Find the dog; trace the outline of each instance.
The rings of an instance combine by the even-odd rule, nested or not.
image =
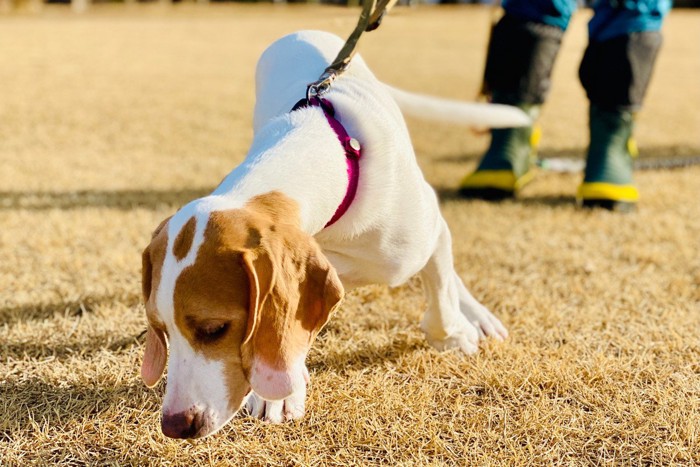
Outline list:
[[[440,350],[456,348],[467,354],[477,353],[479,340],[488,336],[503,340],[508,334],[499,320],[472,297],[453,268],[450,231],[439,210],[438,199],[418,167],[407,129],[397,101],[417,113],[432,112],[441,118],[446,107],[454,120],[484,124],[528,124],[527,117],[509,109],[488,108],[485,104],[458,106],[445,101],[406,94],[379,83],[358,54],[321,100],[300,102],[308,85],[329,65],[344,43],[340,38],[326,32],[302,31],[280,38],[265,51],[257,64],[253,143],[244,162],[229,174],[210,195],[190,202],[159,225],[143,255],[143,291],[148,325],[141,374],[146,385],[153,388],[167,368],[168,375],[162,415],[162,433],[171,438],[200,438],[217,432],[244,405],[252,415],[275,423],[303,417],[309,375],[304,362],[313,340],[350,289],[368,284],[398,286],[419,273],[426,293],[427,309],[420,325],[430,345]]]

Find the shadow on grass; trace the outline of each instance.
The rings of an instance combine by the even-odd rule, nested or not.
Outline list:
[[[555,195],[543,195],[541,196],[531,196],[519,198],[514,202],[527,206],[546,206],[550,207],[567,206],[576,206],[577,204],[575,196]]]
[[[0,420],[0,442],[4,439],[12,439],[15,435],[23,436],[28,430],[35,431],[32,426],[46,430],[45,425],[50,428],[68,426],[77,420],[88,418],[95,420],[112,418],[116,414],[107,415],[118,407],[133,405],[141,407],[146,387],[137,380],[130,384],[120,384],[113,386],[98,386],[87,380],[83,383],[66,385],[62,384],[58,385],[50,384],[38,378],[19,381],[0,382],[0,401],[2,401],[3,416]],[[153,397],[153,413],[159,410],[157,400]]]
[[[145,340],[145,325],[144,332],[130,336],[117,338],[113,333],[105,333],[86,337],[80,336],[79,327],[70,342],[61,342],[50,344],[38,341],[6,342],[0,343],[0,354],[3,358],[43,360],[47,359],[63,361],[73,357],[90,358],[103,351],[118,353],[136,346],[141,346]],[[66,336],[67,339],[72,336]]]
[[[426,345],[419,339],[412,339],[404,334],[395,336],[391,341],[379,345],[368,342],[357,348],[350,351],[336,351],[326,348],[320,349],[318,354],[309,363],[309,369],[313,372],[319,372],[332,371],[343,374],[349,371],[367,370],[383,366],[388,363],[396,363],[407,355],[421,349],[425,349]]]
[[[434,189],[438,197],[440,203],[442,204],[446,202],[460,201],[469,202],[470,200],[463,198],[459,193],[457,189],[453,187],[435,186]]]
[[[529,206],[545,206],[549,207],[566,206],[572,206],[576,204],[576,200],[574,196],[556,195],[543,195],[541,196],[524,196],[513,199],[509,199],[501,201],[491,201],[494,205],[519,204]],[[441,204],[449,202],[462,202],[466,203],[475,202],[486,202],[482,200],[473,200],[464,198],[460,196],[457,189],[444,187],[436,187],[435,190]]]
[[[449,154],[432,158],[429,159],[433,163],[460,164],[471,162],[478,162],[481,158],[483,156],[483,152],[471,152],[473,153],[453,154]]]
[[[667,146],[650,146],[641,147],[639,157],[636,161],[636,165],[637,169],[652,169],[657,168],[655,163],[658,163],[659,168],[664,168],[664,161],[671,159],[675,159],[679,167],[683,167],[689,165],[697,165],[700,161],[700,147],[690,146],[667,145]],[[571,147],[573,148],[551,149],[545,149],[539,150],[537,156],[542,159],[555,158],[574,159],[583,160],[587,151],[585,147]],[[440,156],[430,160],[435,163],[460,164],[470,162],[478,162],[483,155],[483,152],[475,153],[455,154]]]
[[[62,300],[51,303],[43,304],[28,304],[0,307],[0,326],[32,321],[40,321],[53,318],[58,315],[68,316],[77,318],[86,313],[91,313],[96,307],[118,302],[129,307],[133,307],[140,303],[140,296],[136,294],[107,294],[109,295],[89,296],[82,297],[76,300]]]
[[[184,189],[160,190],[87,190],[63,192],[37,191],[20,192],[10,191],[0,192],[0,210],[24,209],[28,210],[73,209],[91,207],[103,207],[127,210],[137,208],[144,208],[153,209],[166,206],[181,206],[192,200],[209,194],[213,189],[207,188],[188,188]]]
[[[578,148],[568,148],[556,150],[539,150],[537,156],[540,158],[562,158],[583,159],[585,152],[585,148],[576,147]],[[455,164],[461,164],[469,162],[476,162],[480,161],[485,152],[480,152],[478,153],[450,154],[434,158],[432,161],[436,163]]]

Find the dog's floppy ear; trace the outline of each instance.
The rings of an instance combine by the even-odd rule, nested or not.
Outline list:
[[[164,332],[149,325],[147,330],[146,337],[145,350],[141,370],[141,376],[143,381],[148,387],[152,387],[156,385],[162,376],[164,371],[167,359],[167,343]]]
[[[273,275],[273,267],[270,258],[266,255],[256,255],[250,251],[243,252],[242,260],[249,280],[249,311],[246,332],[241,346],[247,346],[251,339],[257,327],[260,317],[262,304],[266,299],[272,287]]]
[[[158,330],[149,325],[146,334],[146,339],[144,355],[141,370],[142,379],[147,386],[151,387],[155,386],[161,377],[164,371],[167,358],[167,343],[164,333],[160,330]],[[142,289],[144,302],[148,302],[152,291],[152,281],[153,269],[150,254],[150,245],[144,251],[142,255]]]
[[[243,263],[248,273],[250,285],[250,302],[246,333],[240,349],[252,388],[261,397],[271,400],[281,400],[305,386],[306,372],[304,361],[313,340],[345,293],[334,269],[325,257],[312,237],[289,226],[282,225],[264,235],[258,248],[243,253]]]
[[[336,271],[322,253],[317,245],[313,245],[315,251],[309,258],[306,265],[306,275],[302,290],[302,304],[303,308],[302,323],[304,328],[312,333],[312,339],[327,322],[331,313],[337,306],[344,296],[344,289]]]
[[[344,289],[335,270],[321,252],[317,245],[312,245],[314,252],[308,257],[303,273],[303,278],[299,284],[299,310],[295,316],[300,319],[303,329],[312,333],[312,339],[328,320],[331,313],[344,296]],[[267,254],[256,255],[249,251],[243,253],[243,260],[250,284],[249,313],[246,332],[242,345],[247,345],[261,322],[262,309],[273,289],[275,278],[275,261]],[[279,305],[283,304],[278,300],[274,300]]]
[[[159,330],[149,325],[147,329],[144,356],[141,369],[141,375],[144,382],[149,388],[155,386],[161,377],[164,371],[167,358],[167,342],[166,337],[162,330]],[[142,257],[142,291],[144,302],[148,305],[152,291],[153,279],[153,267],[151,257],[151,247],[153,240],[161,231],[167,223],[170,217],[161,222],[152,235],[152,243],[143,250]]]
[[[344,289],[334,269],[313,239],[303,239],[307,241],[296,241],[293,248],[275,247],[243,252],[242,258],[249,279],[250,287],[249,313],[246,332],[242,345],[247,346],[255,334],[261,326],[272,327],[278,336],[291,330],[290,321],[298,321],[302,329],[310,333],[312,339],[328,320],[330,314],[344,296]],[[285,318],[284,313],[292,314]]]

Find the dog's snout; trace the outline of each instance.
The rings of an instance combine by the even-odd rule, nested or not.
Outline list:
[[[164,435],[171,438],[182,439],[196,438],[204,435],[202,428],[204,427],[206,419],[204,414],[194,409],[190,409],[183,412],[172,414],[163,414],[161,425],[162,431]]]

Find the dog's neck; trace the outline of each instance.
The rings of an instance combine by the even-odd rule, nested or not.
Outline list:
[[[329,125],[321,109],[313,107],[303,109],[275,118],[257,132],[245,161],[231,172],[209,196],[192,202],[175,215],[184,220],[197,213],[239,208],[255,196],[274,191],[280,192],[292,199],[299,205],[302,230],[312,235],[320,231],[332,217],[344,198],[348,185],[347,166],[345,152],[333,130]]]

